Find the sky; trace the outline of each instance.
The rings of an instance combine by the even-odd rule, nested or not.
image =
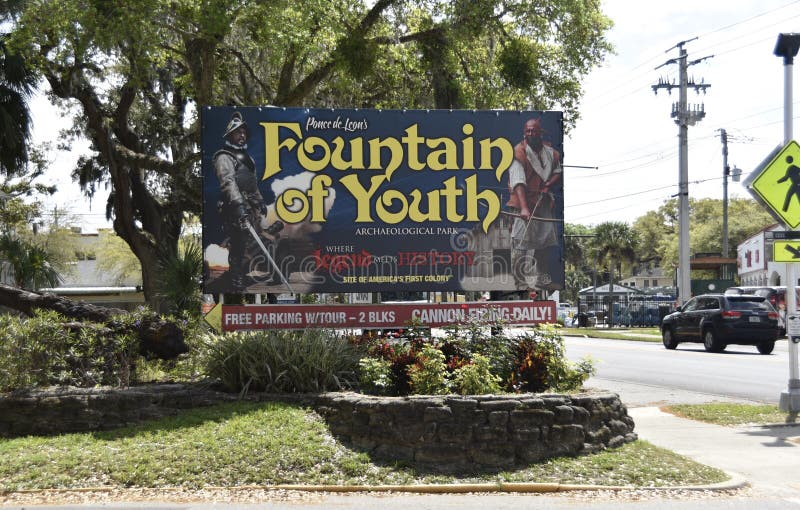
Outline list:
[[[603,65],[592,72],[583,83],[585,93],[575,128],[565,135],[564,152],[565,222],[591,225],[611,220],[631,223],[649,210],[655,210],[678,192],[678,127],[670,116],[672,105],[678,98],[677,88],[670,95],[663,89],[655,95],[651,87],[661,78],[678,83],[678,65],[660,65],[678,56],[677,42],[692,40],[685,44],[689,61],[703,60],[689,67],[689,78],[711,85],[704,95],[689,91],[689,104],[703,105],[707,116],[688,130],[689,174],[689,195],[693,198],[723,198],[723,161],[720,128],[728,131],[728,165],[741,168],[743,181],[783,139],[784,61],[772,53],[779,33],[800,32],[800,1],[778,0],[672,0],[668,2],[604,0],[603,11],[616,23],[607,36],[616,49]],[[83,197],[69,176],[79,151],[50,153],[51,169],[47,178],[59,187],[59,194],[44,201],[49,215],[56,208],[88,231],[110,226],[104,214],[107,191],[100,191],[92,202]],[[42,95],[32,104],[34,141],[56,143],[57,131],[68,126],[68,121],[55,115],[56,109]],[[751,198],[750,193],[739,183],[728,181],[728,198]],[[800,117],[800,107],[795,106],[795,118]]]
[[[723,160],[720,130],[728,132],[728,165],[742,169],[743,181],[783,139],[784,67],[782,58],[773,55],[778,33],[800,32],[800,2],[785,0],[736,1],[724,0],[673,0],[669,2],[632,2],[624,0],[604,0],[603,11],[616,23],[608,38],[617,51],[584,82],[585,93],[576,127],[564,137],[564,165],[599,167],[591,169],[565,167],[565,222],[591,225],[609,221],[631,222],[677,194],[679,177],[678,128],[671,116],[672,104],[678,100],[678,90],[653,92],[652,86],[661,78],[678,84],[678,65],[667,65],[654,69],[680,54],[675,46],[684,40],[689,62],[704,59],[688,68],[689,78],[711,85],[704,94],[689,90],[688,103],[704,106],[706,117],[688,129],[689,197],[723,199]],[[741,183],[728,180],[728,198],[751,198]],[[800,95],[794,93],[794,118],[798,118]]]

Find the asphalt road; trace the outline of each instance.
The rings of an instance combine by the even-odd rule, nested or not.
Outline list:
[[[704,396],[716,396],[720,400],[737,400],[777,404],[781,393],[787,389],[789,374],[788,347],[787,339],[778,341],[772,355],[760,355],[754,346],[731,345],[722,353],[709,353],[704,351],[702,344],[681,343],[675,351],[666,350],[661,343],[640,342],[573,337],[566,337],[567,356],[574,360],[588,355],[596,360],[597,374],[588,381],[587,385],[611,390],[628,397],[627,405],[642,405],[665,402],[687,403],[685,392],[699,393]],[[632,389],[631,384],[645,388],[634,395],[623,390]],[[649,394],[653,401],[646,401],[646,395],[639,395],[642,390]]]

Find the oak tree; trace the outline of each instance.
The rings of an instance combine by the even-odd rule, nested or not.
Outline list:
[[[111,189],[106,211],[116,231],[140,260],[146,301],[157,305],[158,263],[177,255],[183,214],[200,212],[201,197],[198,112],[206,105],[251,105],[401,108],[527,108],[564,110],[567,128],[578,119],[581,80],[611,49],[604,35],[612,23],[601,12],[600,1],[530,0],[305,0],[301,2],[290,0],[128,0],[119,3],[102,0],[42,0],[25,3],[9,43],[44,77],[55,106],[75,121],[71,134],[89,139],[92,153],[80,159],[73,175],[89,196],[105,184]]]

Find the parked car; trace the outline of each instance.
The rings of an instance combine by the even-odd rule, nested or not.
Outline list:
[[[746,294],[705,294],[692,298],[676,311],[664,317],[661,328],[663,344],[667,349],[675,349],[680,342],[702,342],[707,352],[722,352],[729,344],[755,345],[761,354],[770,354],[774,348],[775,341],[779,336],[778,313],[765,297]]]
[[[784,336],[786,332],[785,318],[786,312],[786,304],[785,300],[786,290],[786,286],[740,286],[736,287],[731,287],[725,290],[724,294],[751,294],[765,297],[770,303],[779,313],[779,322],[780,336]]]

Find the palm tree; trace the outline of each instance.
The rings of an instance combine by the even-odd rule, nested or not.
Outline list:
[[[6,44],[7,34],[0,34],[0,173],[11,174],[19,173],[24,167],[28,160],[28,144],[30,137],[30,126],[31,118],[28,106],[28,101],[34,89],[36,82],[35,76],[19,55],[12,53]],[[8,17],[0,8],[0,22]]]
[[[562,293],[566,300],[576,303],[578,302],[580,289],[591,284],[586,272],[591,267],[590,260],[590,239],[594,236],[591,228],[583,225],[566,223],[564,227],[564,250],[565,272],[565,287]]]
[[[9,278],[13,278],[14,282],[17,287],[29,290],[35,290],[45,287],[56,287],[60,285],[63,279],[54,263],[54,256],[43,247],[36,244],[27,242],[15,236],[6,233],[0,237],[0,258],[4,259],[7,265],[3,269],[4,275]]]
[[[599,263],[604,263],[610,274],[611,307],[609,325],[613,327],[613,292],[615,281],[615,269],[622,261],[635,262],[639,242],[637,233],[628,225],[622,222],[605,222],[596,226],[594,230],[594,237],[590,243]]]

